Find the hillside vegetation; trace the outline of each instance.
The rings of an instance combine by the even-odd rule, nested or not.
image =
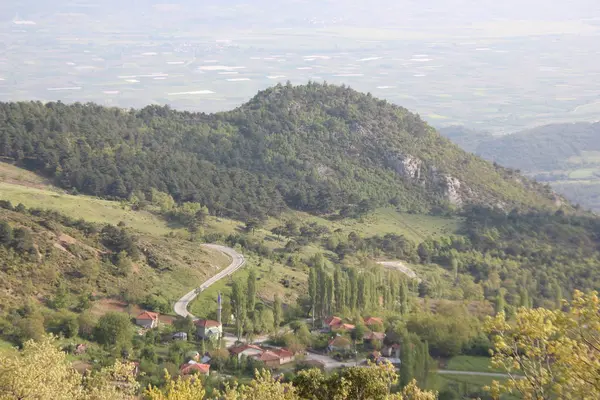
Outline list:
[[[288,208],[323,214],[339,212],[344,216],[363,213],[377,206],[392,204],[405,211],[451,210],[466,204],[494,205],[507,209],[515,207],[555,207],[556,198],[551,191],[461,150],[441,136],[419,118],[405,109],[343,87],[310,83],[305,86],[277,86],[261,92],[245,105],[230,112],[209,115],[174,111],[168,107],[150,106],[140,110],[124,110],[89,104],[35,103],[0,103],[0,155],[47,176],[63,188],[103,197],[126,198],[139,191],[147,193],[151,187],[170,194],[178,201],[195,201],[207,206],[211,213],[242,218],[276,215]]]
[[[554,189],[572,201],[596,211],[600,210],[600,123],[586,123],[582,122],[547,125],[505,136],[492,136],[484,132],[473,131],[462,127],[451,127],[442,129],[441,133],[448,137],[464,149],[501,165],[519,170],[527,176],[541,182],[550,183]]]
[[[0,103],[0,149],[6,162],[0,162],[0,339],[18,346],[32,338],[45,343],[44,332],[59,334],[66,350],[79,367],[100,370],[118,358],[139,362],[139,383],[163,386],[165,369],[174,377],[191,350],[211,353],[211,378],[203,381],[211,392],[233,379],[249,381],[258,362],[229,357],[220,340],[198,340],[192,320],[170,316],[174,301],[229,263],[227,256],[201,247],[202,242],[227,244],[245,255],[245,267],[202,292],[190,306],[196,316],[216,319],[217,293],[222,293],[225,331],[251,343],[257,335],[270,335],[270,343],[303,353],[307,348],[323,352],[338,332],[350,347],[329,354],[337,360],[358,360],[389,344],[402,344],[400,387],[407,387],[414,377],[422,387],[440,387],[440,398],[481,397],[480,383],[460,376],[431,381],[432,357],[487,356],[493,344],[482,322],[488,315],[512,318],[540,306],[561,312],[562,303],[575,289],[590,290],[600,288],[600,218],[577,210],[548,189],[511,171],[461,151],[408,111],[345,88],[311,84],[302,87],[278,86],[260,93],[249,103],[231,112],[212,115],[182,113],[156,106],[127,111],[88,104]],[[131,318],[142,309],[160,312],[162,326],[135,335]],[[347,322],[333,332],[310,332],[307,322],[318,326],[332,314]],[[188,333],[187,341],[172,341],[175,331]],[[90,345],[85,355],[76,351],[82,341]],[[381,331],[387,333],[383,341],[373,334]],[[382,319],[367,326],[368,317]]]

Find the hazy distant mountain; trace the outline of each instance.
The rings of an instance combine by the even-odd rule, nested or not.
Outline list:
[[[441,129],[440,132],[465,149],[501,165],[521,170],[527,175],[541,181],[549,182],[560,192],[573,201],[600,211],[600,123],[577,123],[555,124],[547,125],[505,136],[493,136],[489,134],[470,130],[463,127],[453,127]]]

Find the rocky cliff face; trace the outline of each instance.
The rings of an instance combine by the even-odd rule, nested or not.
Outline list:
[[[415,183],[421,183],[421,178],[423,165],[423,161],[416,157],[410,155],[398,154],[391,154],[387,156],[386,160],[390,167],[394,169],[398,174]]]
[[[469,188],[457,178],[450,175],[439,172],[435,166],[427,168],[422,160],[417,157],[406,154],[391,154],[386,157],[387,163],[395,172],[413,183],[424,186],[428,186],[440,191],[449,203],[459,207],[468,200],[473,200],[475,196],[470,188]]]

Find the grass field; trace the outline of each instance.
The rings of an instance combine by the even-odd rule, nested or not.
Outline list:
[[[364,217],[359,219],[332,220],[300,212],[290,212],[283,215],[281,219],[295,219],[307,222],[314,222],[326,226],[332,231],[339,229],[346,233],[354,232],[366,236],[382,235],[388,233],[402,234],[418,244],[428,237],[452,234],[458,230],[462,222],[461,218],[451,218],[403,213],[398,212],[392,208],[380,208]],[[271,219],[265,228],[270,229],[281,223],[279,220]]]
[[[465,375],[446,375],[436,374],[428,385],[429,389],[433,389],[440,392],[446,389],[451,389],[457,392],[461,392],[469,394],[486,394],[484,387],[492,384],[494,380],[502,382],[503,378],[496,378],[487,376]],[[501,400],[517,400],[518,397],[507,395],[501,396]]]
[[[35,187],[45,187],[50,186],[46,179],[37,175],[34,173],[24,169],[20,168],[8,163],[0,162],[0,182],[11,182],[18,183],[22,185],[30,186]]]
[[[492,368],[490,362],[490,358],[481,356],[473,356],[462,355],[451,358],[448,362],[445,369],[459,371],[466,371],[489,372],[497,372],[501,373],[505,371]]]
[[[10,200],[14,205],[21,203],[30,208],[52,209],[74,218],[82,218],[90,222],[118,224],[121,220],[128,226],[141,232],[156,235],[164,235],[178,229],[169,227],[166,222],[150,213],[143,211],[131,211],[129,207],[118,202],[103,200],[87,196],[79,195],[75,196],[48,189],[43,189],[4,182],[0,182],[0,200]]]
[[[14,346],[13,344],[0,339],[0,355],[3,354],[15,352]]]

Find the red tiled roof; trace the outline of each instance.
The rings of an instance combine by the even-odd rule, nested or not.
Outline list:
[[[334,316],[332,316],[325,319],[325,324],[327,324],[329,326],[339,325],[342,323],[342,319],[338,317]]]
[[[218,321],[202,319],[201,319],[194,321],[195,326],[199,326],[207,328],[213,327],[217,327],[221,326]]]
[[[239,354],[248,349],[252,349],[257,350],[264,352],[264,350],[258,346],[249,344],[246,344],[230,348],[229,351],[233,354]]]
[[[273,361],[280,360],[280,356],[272,351],[264,351],[261,355],[256,357],[256,359],[264,362],[269,361]]]
[[[294,353],[286,349],[277,349],[271,351],[282,358],[286,358],[293,357],[294,355]]]
[[[208,364],[194,363],[184,363],[180,368],[180,373],[183,375],[187,375],[193,372],[194,371],[198,371],[203,374],[208,374],[210,370],[210,365]]]
[[[143,320],[158,320],[159,316],[159,314],[154,312],[146,311],[144,311],[136,317],[136,319]]]
[[[344,330],[353,330],[355,329],[355,325],[350,324],[346,323],[345,323],[338,326],[337,329]]]
[[[376,324],[383,325],[383,321],[381,318],[377,317],[367,317],[364,321],[365,325],[374,325]]]

